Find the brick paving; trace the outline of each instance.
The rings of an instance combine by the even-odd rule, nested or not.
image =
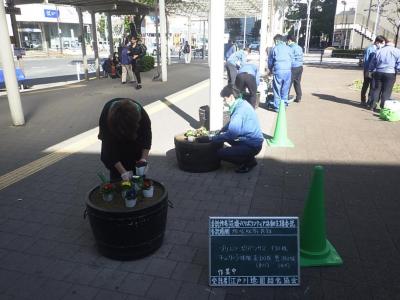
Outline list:
[[[303,81],[304,101],[300,104],[293,104],[287,109],[288,133],[296,148],[264,148],[259,156],[259,165],[249,174],[236,174],[230,165],[224,163],[218,171],[201,174],[186,173],[178,170],[174,151],[173,136],[184,131],[198,119],[198,107],[208,102],[207,87],[173,106],[152,115],[154,141],[150,162],[149,175],[165,184],[174,207],[169,209],[165,239],[161,248],[152,255],[140,260],[123,262],[106,259],[97,252],[89,224],[83,217],[86,193],[98,183],[97,171],[104,170],[99,161],[99,144],[93,145],[58,162],[0,191],[0,299],[262,299],[400,299],[400,232],[399,203],[400,188],[397,182],[400,177],[400,124],[380,121],[374,114],[358,106],[359,92],[351,90],[347,85],[361,76],[361,70],[335,67],[311,66],[305,68]],[[316,163],[325,166],[326,217],[328,237],[344,260],[343,266],[326,268],[301,268],[301,287],[275,288],[212,288],[208,286],[208,242],[207,227],[209,216],[254,216],[301,215],[308,190],[313,167]],[[0,170],[2,175],[43,155],[42,150],[69,137],[95,127],[103,102],[112,96],[132,94],[147,104],[207,78],[207,68],[203,65],[192,64],[171,66],[168,83],[151,83],[148,77],[140,94],[109,81],[90,82],[86,86],[23,96],[24,103],[30,107],[27,126],[19,128],[8,127],[5,99],[1,98],[0,137],[2,141]],[[276,115],[261,108],[256,110],[262,122],[263,132],[272,136]]]

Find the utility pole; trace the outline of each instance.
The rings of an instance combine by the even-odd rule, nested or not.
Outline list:
[[[380,13],[381,8],[382,0],[378,0],[377,7],[376,17],[374,29],[373,33],[373,37],[375,38],[377,34],[377,30],[379,29]]]
[[[346,47],[347,32],[346,27],[347,17],[346,18],[346,22],[345,19],[345,15],[347,2],[343,0],[343,1],[340,2],[344,5],[342,6],[344,6],[342,19],[342,31],[344,28],[345,33],[343,37],[344,38],[343,49],[347,48]]]
[[[364,38],[366,35],[368,26],[369,26],[370,17],[371,13],[372,0],[370,0],[369,8],[368,10],[367,23],[365,27],[365,32],[363,36],[362,35],[361,48],[363,48]]]

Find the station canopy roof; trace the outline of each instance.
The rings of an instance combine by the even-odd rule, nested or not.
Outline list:
[[[169,14],[176,15],[180,15],[204,18],[208,18],[209,6],[209,0],[192,0],[170,1],[167,0],[167,7]],[[225,0],[225,18],[241,18],[246,16],[250,17],[261,16],[262,6],[262,0]],[[219,0],[212,0],[215,1]]]
[[[125,15],[134,14],[138,12],[141,14],[148,14],[152,11],[154,11],[154,6],[145,4],[151,2],[144,0],[140,1],[130,0],[48,0],[48,3],[62,5],[69,5],[82,8],[82,10],[85,10],[97,12],[109,12],[115,15]],[[165,0],[166,4],[167,14],[172,15],[191,16],[195,18],[207,18],[209,9],[209,0]],[[262,0],[225,0],[225,18],[238,18],[246,16],[260,16],[262,4]],[[17,5],[39,3],[44,4],[45,0],[14,0],[14,4]],[[212,0],[216,2],[220,0]]]

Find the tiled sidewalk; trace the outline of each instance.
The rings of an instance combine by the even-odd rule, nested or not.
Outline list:
[[[397,259],[400,253],[399,187],[396,183],[400,176],[400,124],[382,122],[370,112],[357,107],[358,93],[349,89],[347,85],[360,76],[360,71],[307,67],[304,73],[304,101],[300,104],[292,104],[287,111],[289,136],[296,145],[291,149],[274,149],[265,147],[260,155],[259,165],[249,174],[236,174],[227,163],[215,172],[200,174],[184,173],[177,168],[172,137],[186,130],[198,117],[198,107],[208,101],[208,89],[201,90],[173,106],[152,115],[154,140],[149,175],[165,184],[174,207],[169,209],[166,235],[163,245],[155,254],[141,260],[126,262],[113,261],[99,255],[95,248],[93,237],[88,221],[83,219],[86,192],[98,183],[96,172],[103,169],[99,161],[99,143],[72,155],[17,183],[0,191],[0,299],[273,299],[400,299],[400,265]],[[209,216],[258,215],[301,215],[313,168],[317,164],[325,165],[325,182],[328,237],[344,260],[344,266],[331,268],[310,268],[301,270],[302,286],[295,288],[212,288],[208,286],[208,240],[207,229]],[[265,135],[272,135],[275,114],[259,108],[258,112]],[[15,134],[15,149],[22,145],[17,133],[9,134],[10,129],[2,129],[1,133],[10,140]],[[101,110],[100,104],[90,100],[91,106],[82,108],[86,113]],[[96,117],[78,126],[83,131],[89,129]],[[31,149],[45,148],[51,145],[44,139]],[[37,114],[31,121],[31,126],[41,122]],[[89,85],[84,93],[95,99]],[[62,110],[65,106],[54,106],[53,111]],[[68,127],[62,133],[68,137]],[[50,125],[52,121],[49,117],[45,123]],[[21,162],[14,162],[16,168]]]

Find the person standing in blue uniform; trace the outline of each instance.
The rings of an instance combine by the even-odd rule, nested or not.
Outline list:
[[[296,95],[295,102],[300,102],[302,98],[301,80],[303,71],[303,50],[295,41],[295,39],[293,35],[288,35],[287,38],[287,42],[288,46],[292,49],[293,55],[293,61],[291,71],[291,87],[293,84],[295,91]],[[290,89],[289,87],[289,91],[290,93]]]
[[[255,109],[257,105],[256,101],[257,93],[257,88],[260,82],[260,74],[257,66],[253,64],[243,64],[239,70],[235,81],[235,85],[238,90],[242,93],[243,98],[249,102]]]
[[[372,79],[368,76],[369,70],[369,65],[372,59],[375,55],[378,48],[377,45],[386,43],[386,38],[380,35],[375,38],[374,44],[371,45],[364,50],[363,63],[363,73],[364,77],[363,84],[361,91],[361,105],[365,106],[367,105],[367,101],[366,94],[368,89],[369,89],[368,98],[368,102],[370,101],[372,86]]]
[[[228,59],[227,58],[226,66],[228,77],[228,84],[232,84],[232,86],[235,82],[238,71],[239,70],[241,66],[245,64],[247,60],[247,56],[250,51],[249,48],[246,48],[242,50],[239,50],[230,55]]]
[[[375,56],[372,59],[369,65],[369,72],[372,72],[373,84],[373,88],[370,102],[368,108],[372,110],[375,110],[381,93],[381,98],[380,107],[383,108],[385,101],[390,99],[393,87],[396,80],[396,72],[400,72],[400,49],[394,47],[394,44],[389,41],[385,45],[382,43],[378,45],[378,49]]]
[[[273,84],[274,104],[274,108],[277,112],[281,101],[284,101],[287,106],[288,104],[288,98],[289,90],[291,82],[291,71],[293,59],[293,54],[292,50],[284,41],[283,36],[278,34],[274,38],[275,46],[270,52],[268,58],[268,67],[271,73],[273,73]]]

